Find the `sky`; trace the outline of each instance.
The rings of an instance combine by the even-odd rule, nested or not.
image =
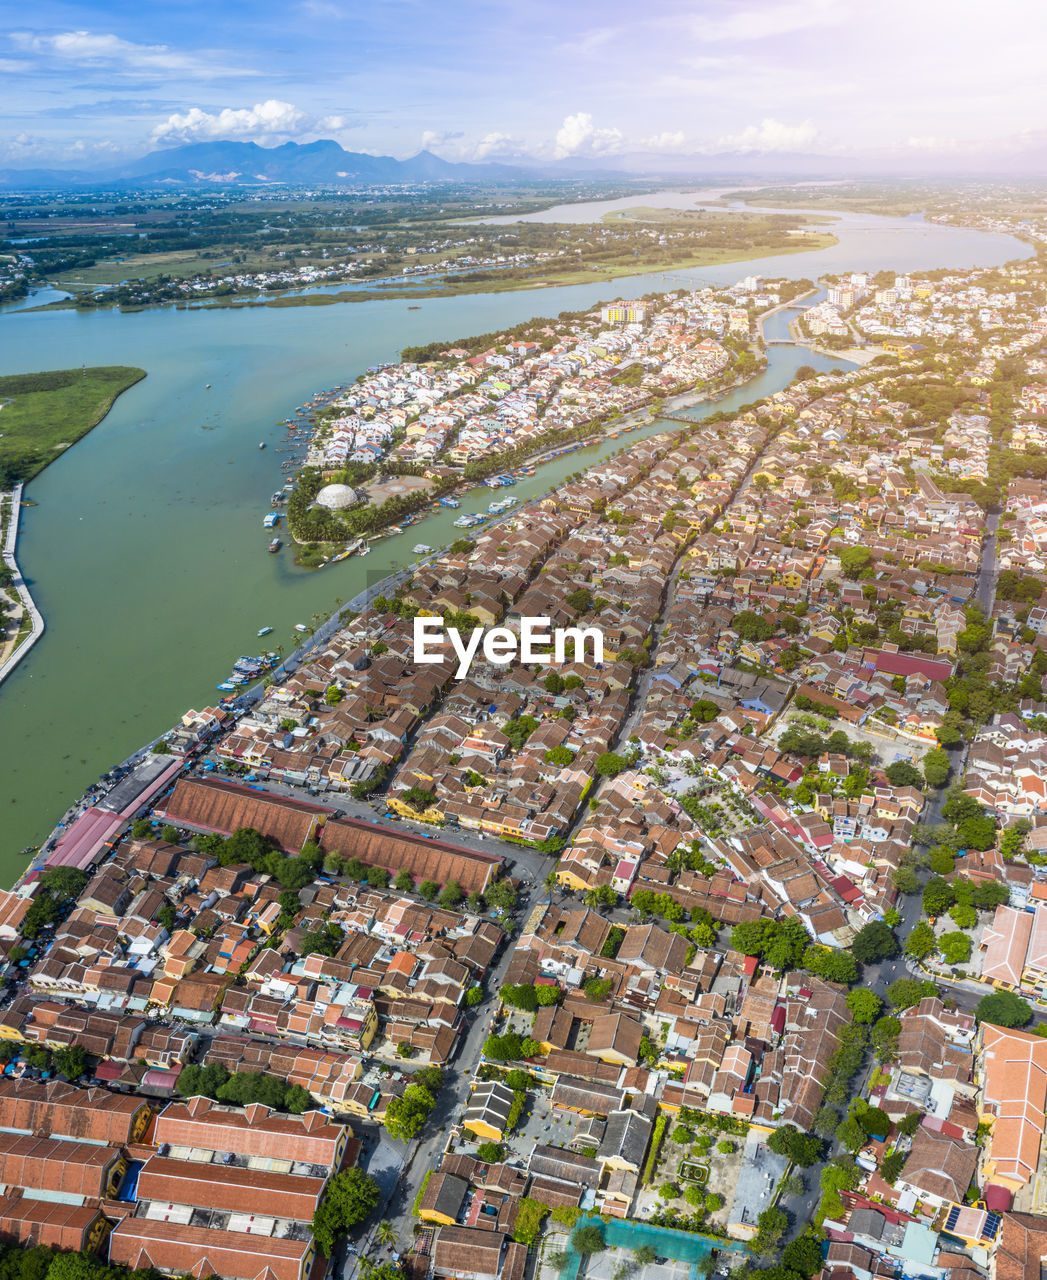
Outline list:
[[[406,157],[425,147],[450,160],[600,158],[640,152],[661,155],[770,152],[846,156],[962,156],[1042,148],[1047,140],[1047,4],[1042,0],[784,0],[527,0],[177,0],[37,0],[0,31],[0,165],[99,168],[163,147],[219,138],[275,144],[332,137],[349,150]]]

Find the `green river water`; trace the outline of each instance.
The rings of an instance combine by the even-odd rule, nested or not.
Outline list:
[[[103,423],[29,485],[27,496],[39,505],[24,511],[18,559],[48,626],[44,638],[0,689],[0,884],[11,884],[22,871],[21,848],[41,841],[64,811],[98,775],[170,726],[187,707],[208,705],[236,656],[281,643],[288,652],[295,646],[294,622],[309,623],[412,557],[413,544],[443,545],[457,535],[452,520],[501,496],[486,489],[376,545],[372,554],[312,572],[295,569],[288,549],[268,556],[262,519],[279,484],[283,430],[275,424],[315,392],[348,381],[370,365],[395,358],[401,346],[483,332],[606,299],[694,283],[726,283],[748,274],[808,276],[843,270],[991,265],[1029,255],[1028,247],[1009,237],[931,226],[919,220],[847,216],[835,228],[841,243],[816,253],[749,261],[665,277],[643,276],[605,284],[425,300],[418,311],[397,300],[321,307],[196,311],[6,313],[0,316],[0,373],[101,364],[139,365],[149,376],[121,398]],[[800,363],[828,369],[843,362],[812,356],[805,348],[771,347],[765,372],[715,405],[695,406],[693,416],[755,400],[787,383]],[[668,422],[557,459],[510,490],[520,502]],[[769,321],[768,336],[786,336],[783,314]],[[262,642],[255,632],[267,624],[275,631]]]

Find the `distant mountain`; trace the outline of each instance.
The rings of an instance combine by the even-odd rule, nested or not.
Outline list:
[[[252,142],[220,141],[197,143],[156,151],[115,168],[96,172],[49,170],[0,170],[0,185],[50,188],[103,183],[109,185],[256,185],[264,184],[345,186],[450,181],[518,181],[527,174],[520,167],[497,163],[472,164],[448,162],[425,150],[405,160],[346,151],[334,141],[322,140],[305,144],[290,142],[269,149]]]
[[[263,147],[253,142],[219,141],[196,143],[160,150],[107,170],[0,169],[0,187],[50,190],[81,186],[251,186],[268,185],[345,187],[448,182],[518,182],[543,179],[636,179],[680,181],[764,183],[824,179],[1038,176],[1047,174],[1047,151],[1041,141],[1020,152],[981,147],[962,152],[886,152],[844,156],[784,152],[730,151],[684,155],[638,152],[596,157],[573,157],[552,161],[514,155],[494,156],[482,163],[455,163],[424,150],[406,160],[347,151],[331,139],[305,143],[288,142],[276,147]]]

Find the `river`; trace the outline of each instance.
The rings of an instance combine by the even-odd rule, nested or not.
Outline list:
[[[369,365],[394,358],[402,346],[496,330],[530,318],[679,285],[683,279],[721,284],[751,273],[798,276],[853,269],[991,265],[1029,255],[1029,248],[1011,237],[939,227],[912,220],[843,216],[839,245],[816,253],[780,256],[682,273],[642,276],[601,284],[426,300],[418,311],[398,299],[317,307],[28,313],[16,306],[0,317],[0,373],[101,364],[141,365],[149,375],[123,396],[103,423],[31,483],[18,552],[20,565],[48,624],[46,635],[0,690],[0,883],[10,884],[22,870],[20,849],[40,842],[70,803],[102,772],[171,725],[187,707],[208,705],[236,656],[280,643],[289,652],[297,638],[293,630],[410,560],[413,544],[443,545],[455,535],[454,518],[484,508],[495,495],[487,489],[375,546],[374,552],[313,573],[295,568],[288,550],[268,556],[262,518],[283,478],[279,467],[283,431],[275,424],[315,391],[349,381]],[[802,348],[771,347],[766,372],[713,407],[732,409],[788,383],[800,363],[821,369],[843,365]],[[639,437],[637,433],[558,459],[510,491],[521,501]],[[785,336],[788,312],[770,320],[767,336]],[[276,628],[264,642],[255,637],[262,625]],[[646,194],[631,203],[653,204],[659,197]]]

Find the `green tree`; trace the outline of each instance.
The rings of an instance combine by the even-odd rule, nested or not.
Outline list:
[[[905,942],[905,953],[918,961],[924,960],[936,950],[937,943],[933,929],[927,921],[922,920],[915,925]]]
[[[899,949],[897,940],[888,926],[881,921],[874,921],[865,925],[855,936],[851,945],[851,951],[855,960],[862,964],[873,963],[896,955]]]
[[[1026,1025],[1032,1020],[1032,1008],[1027,1002],[1011,992],[999,991],[981,998],[975,1010],[976,1019],[980,1022],[986,1022],[1006,1028],[1018,1028]]]
[[[924,998],[937,995],[937,986],[931,981],[912,978],[899,978],[887,988],[887,998],[895,1009],[902,1010],[916,1005]]]
[[[939,942],[940,951],[946,963],[951,966],[966,964],[970,959],[972,951],[972,939],[966,934],[958,931],[943,934]]]
[[[933,919],[946,912],[956,899],[952,885],[940,876],[934,875],[928,881],[924,887],[923,894],[923,909],[927,916]]]
[[[82,1046],[74,1044],[60,1048],[54,1052],[54,1061],[57,1070],[69,1080],[77,1079],[86,1073],[88,1066],[88,1055]]]
[[[898,760],[887,766],[885,772],[893,787],[922,787],[924,780],[920,772],[913,764],[906,760]]]
[[[882,1005],[880,998],[873,992],[864,988],[859,988],[849,992],[846,999],[847,1005],[851,1012],[853,1020],[858,1023],[873,1023],[879,1015]]]
[[[612,752],[603,752],[596,758],[595,767],[597,774],[603,777],[616,777],[628,767],[626,760],[619,754]]]
[[[402,1097],[395,1097],[390,1100],[386,1110],[385,1125],[391,1137],[407,1141],[417,1136],[435,1105],[435,1099],[428,1089],[416,1084],[410,1084],[406,1088]]]
[[[951,767],[950,758],[947,752],[939,748],[935,748],[925,754],[921,763],[927,785],[933,788],[939,788],[945,784],[948,779]]]
[[[431,901],[435,899],[439,891],[439,886],[436,882],[426,879],[418,887],[417,891],[422,898],[427,901]]]
[[[585,1256],[601,1252],[606,1248],[605,1242],[601,1226],[591,1223],[576,1228],[571,1237],[571,1245],[578,1254]]]
[[[477,1148],[477,1158],[486,1163],[497,1163],[501,1161],[504,1155],[504,1149],[501,1144],[493,1142],[486,1142],[480,1144]]]
[[[458,882],[452,879],[448,881],[439,896],[439,902],[442,907],[449,908],[455,907],[462,902],[465,897],[464,892]]]
[[[314,1215],[313,1232],[318,1247],[328,1257],[332,1257],[338,1236],[366,1219],[378,1205],[381,1195],[377,1182],[356,1166],[333,1176],[328,1183],[324,1197]]]
[[[821,1154],[822,1144],[818,1137],[803,1133],[791,1125],[784,1125],[774,1130],[767,1140],[767,1146],[775,1153],[786,1157],[796,1165],[807,1168],[817,1162]],[[832,1112],[835,1124],[836,1112]]]

